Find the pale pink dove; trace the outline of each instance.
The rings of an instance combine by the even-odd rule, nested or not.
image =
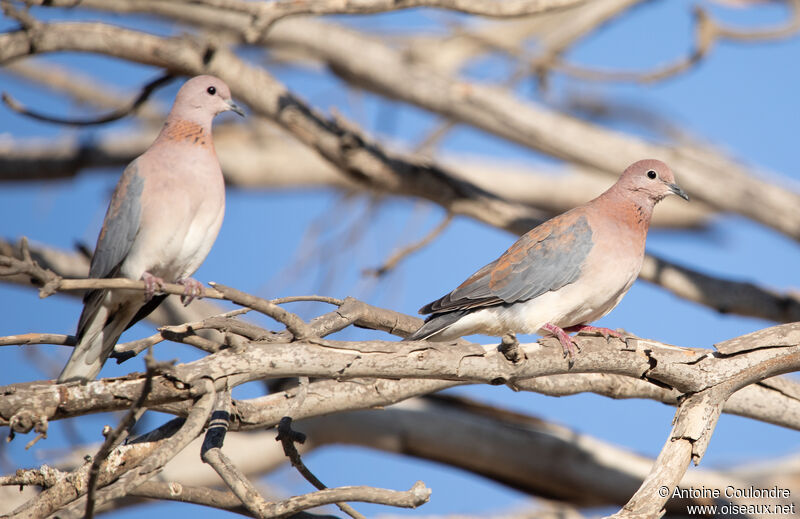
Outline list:
[[[406,340],[448,341],[469,334],[503,336],[518,333],[555,334],[569,358],[575,355],[573,342],[567,332],[583,330],[618,336],[612,329],[592,327],[588,324],[604,316],[617,305],[636,279],[643,263],[646,236],[655,204],[672,193],[688,200],[686,193],[676,185],[672,171],[664,162],[650,159],[637,162],[627,168],[616,183],[597,198],[545,222],[522,236],[498,259],[482,268],[450,293],[420,309],[420,314],[430,314],[424,325]]]
[[[146,293],[115,290],[93,290],[86,293],[77,331],[77,345],[57,381],[90,381],[96,378],[123,331],[155,309],[167,295],[153,295],[162,282],[183,283],[185,305],[202,293],[202,285],[190,277],[202,263],[212,247],[222,223],[225,203],[224,183],[211,135],[212,120],[219,113],[231,110],[243,116],[241,109],[232,101],[229,87],[221,80],[211,76],[198,76],[187,81],[180,89],[162,130],[151,146],[125,169],[112,196],[91,263],[89,276],[93,278],[123,277],[144,280],[147,287]]]

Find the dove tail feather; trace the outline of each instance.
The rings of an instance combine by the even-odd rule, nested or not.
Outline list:
[[[437,340],[436,335],[443,332],[469,312],[468,310],[457,310],[449,312],[432,315],[428,317],[423,325],[419,329],[404,340],[408,341],[417,340]]]
[[[74,351],[58,378],[56,382],[61,383],[77,381],[84,383],[94,380],[100,372],[104,363],[104,359],[97,357],[91,362],[86,360],[87,351],[97,347],[101,347],[102,343],[99,345],[81,343],[76,346]]]
[[[103,298],[98,298],[85,306],[84,311],[80,319],[81,325],[78,332],[78,342],[57,380],[58,383],[74,381],[87,382],[95,379],[100,372],[105,362],[113,351],[115,345],[132,317],[140,306],[123,305],[111,313],[107,304],[103,304]]]

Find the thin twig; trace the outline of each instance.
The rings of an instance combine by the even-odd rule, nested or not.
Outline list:
[[[426,156],[432,156],[434,153],[434,149],[439,142],[454,128],[456,127],[456,123],[451,120],[446,120],[440,123],[421,140],[415,147],[415,151],[421,155]]]
[[[119,364],[139,354],[140,352],[165,340],[172,340],[164,333],[179,334],[185,334],[196,330],[209,329],[213,329],[224,331],[224,325],[220,323],[226,322],[232,317],[245,314],[252,309],[246,308],[240,308],[235,310],[215,315],[199,321],[172,326],[166,326],[159,328],[159,332],[148,337],[116,345],[112,356]],[[2,344],[2,338],[0,338],[0,344]]]
[[[384,264],[376,268],[364,270],[364,274],[379,277],[383,276],[395,268],[403,260],[407,257],[422,249],[431,243],[444,232],[452,221],[454,216],[452,212],[448,212],[444,219],[432,230],[420,240],[405,247],[395,252],[388,258]]]
[[[291,332],[295,339],[299,340],[310,337],[312,334],[310,327],[299,317],[295,314],[284,309],[272,302],[240,291],[231,287],[211,282],[210,285],[216,289],[223,298],[243,306],[246,306],[266,315],[285,325],[287,329]]]
[[[289,458],[291,463],[306,480],[319,490],[323,490],[327,488],[304,464],[299,453],[294,444],[296,442],[301,444],[305,442],[306,436],[302,433],[295,431],[291,428],[292,417],[285,417],[280,420],[277,430],[279,430],[275,440],[281,442],[285,455]],[[347,504],[343,502],[336,502],[337,507],[354,519],[365,519],[365,517]]]
[[[342,299],[326,296],[312,295],[307,296],[291,296],[273,299],[270,302],[274,304],[282,304],[296,302],[322,302],[337,306],[344,304],[344,300]]]
[[[567,63],[560,58],[548,56],[543,60],[541,58],[535,59],[532,66],[538,77],[546,77],[546,68],[583,80],[650,83],[672,78],[688,71],[703,60],[711,51],[716,44],[722,41],[769,41],[791,37],[800,29],[800,0],[788,0],[791,11],[791,18],[782,26],[757,30],[741,30],[724,26],[713,20],[705,9],[695,6],[695,38],[694,47],[688,55],[670,64],[661,66],[651,71],[618,71],[593,69]]]
[[[2,101],[13,111],[34,119],[45,122],[64,125],[79,126],[87,126],[104,124],[118,120],[132,113],[151,96],[153,92],[175,79],[175,75],[169,73],[158,77],[145,85],[135,99],[129,106],[115,110],[106,115],[90,119],[72,119],[55,116],[47,115],[28,108],[21,103],[15,100],[11,95],[6,92],[2,92]]]
[[[152,378],[162,366],[154,360],[151,349],[150,352],[145,358],[146,369],[145,378],[141,393],[116,428],[107,434],[104,442],[92,460],[89,473],[85,518],[92,519],[94,515],[95,503],[95,493],[101,465],[115,447],[125,440],[132,428],[146,410],[144,404],[152,389]]]
[[[70,346],[75,346],[77,342],[75,335],[43,333],[26,333],[28,334],[13,335],[0,337],[0,346],[13,345],[46,344]]]
[[[26,30],[31,30],[38,27],[39,22],[28,13],[30,6],[27,4],[23,10],[17,9],[10,0],[3,0],[0,4],[4,15],[19,22],[21,27]]]

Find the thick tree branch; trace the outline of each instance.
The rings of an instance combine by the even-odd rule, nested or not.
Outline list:
[[[328,302],[342,305],[339,310],[310,322],[314,336],[323,336],[353,324],[404,336],[417,328],[422,320],[394,312],[377,308],[352,299],[341,301],[322,298]],[[800,428],[800,411],[797,401],[786,395],[786,390],[777,387],[773,390],[767,385],[750,387],[736,395],[728,404],[726,411],[790,427]],[[596,379],[586,385],[578,384],[579,379],[572,379],[573,388],[569,394],[580,391],[595,391],[608,396],[654,398],[675,405],[675,392],[661,390],[645,382],[645,387],[628,384],[621,386],[612,379],[599,384]],[[372,383],[353,387],[366,389],[366,393],[361,396],[367,408],[371,405],[382,405],[432,391],[452,386],[453,382],[424,383],[420,381],[402,381],[390,390],[384,385],[378,395],[370,395]],[[88,400],[73,409],[68,407],[58,410],[57,401],[53,403],[40,402],[39,407],[48,411],[39,416],[28,413],[7,414],[15,430],[26,431],[44,419],[51,419],[55,416],[70,416],[87,412]],[[268,342],[291,340],[291,335],[277,334],[243,323],[224,319],[219,322],[209,320],[209,327],[223,331],[232,331],[240,336]],[[134,401],[140,390],[126,386],[112,390],[108,399],[102,399],[97,412],[123,408],[125,399]],[[165,329],[159,336],[146,339],[143,343],[154,343],[166,335],[173,340],[183,340],[192,327],[183,325],[179,327]],[[248,418],[243,421],[256,426],[266,423],[275,423],[288,412],[285,408],[280,416],[260,417],[257,404],[252,413],[244,413]],[[533,379],[519,382],[520,388],[548,392],[552,379]],[[322,409],[347,409],[347,402],[333,398],[329,401],[315,401],[311,407],[322,405]],[[180,401],[186,398],[179,390],[168,399],[169,390],[166,386],[158,405]],[[50,256],[35,248],[32,254],[41,259]],[[212,341],[210,351],[218,351],[222,345]],[[274,402],[267,405],[273,409],[284,409]],[[285,298],[272,303],[284,302],[295,298]],[[642,372],[636,371],[632,376],[639,378]],[[762,405],[758,402],[773,402],[769,405]]]
[[[175,367],[167,376],[154,376],[152,392],[145,405],[162,406],[186,400],[186,389],[199,377],[212,379],[217,388],[232,387],[254,380],[295,376],[329,377],[333,372],[337,379],[374,377],[443,379],[452,383],[421,383],[404,391],[401,386],[380,396],[382,402],[405,398],[458,383],[471,382],[515,384],[519,381],[544,375],[598,372],[615,373],[648,380],[686,392],[698,392],[716,385],[753,365],[780,365],[764,377],[795,370],[794,356],[800,349],[798,344],[769,348],[759,348],[730,355],[716,355],[706,350],[677,349],[654,341],[638,339],[634,350],[619,341],[605,342],[602,338],[578,336],[583,352],[577,357],[573,368],[569,368],[554,340],[548,339],[523,346],[528,358],[536,361],[513,365],[490,347],[461,343],[456,345],[373,341],[349,342],[322,340],[244,344],[234,352],[225,350],[203,359]],[[19,432],[27,431],[44,418],[50,420],[88,413],[122,408],[126,399],[133,400],[140,394],[143,381],[141,377],[98,381],[83,385],[30,384],[24,388],[8,388],[0,402],[0,425],[11,425]],[[794,330],[793,324],[770,328],[768,336],[778,340]],[[304,409],[321,411],[310,394],[298,419],[307,416]],[[269,412],[258,426],[275,425],[281,418]],[[361,317],[358,321],[363,326],[368,321]]]
[[[151,478],[171,459],[200,434],[204,428],[212,410],[216,395],[211,390],[211,384],[206,380],[200,380],[192,392],[199,394],[192,409],[180,429],[162,442],[156,450],[151,453],[139,464],[127,464],[121,473],[117,473],[114,482],[104,487],[97,493],[96,500],[98,506],[110,500],[124,496],[129,491]],[[79,497],[65,508],[59,509],[59,516],[65,519],[77,519],[83,517],[87,505],[85,497]]]
[[[95,506],[95,495],[101,466],[108,457],[112,450],[128,437],[129,432],[145,411],[143,404],[152,387],[152,378],[157,368],[155,361],[151,355],[146,358],[147,368],[142,393],[121,420],[117,428],[107,432],[105,441],[93,458],[90,466],[87,484],[87,496],[85,514],[85,519],[93,519]]]

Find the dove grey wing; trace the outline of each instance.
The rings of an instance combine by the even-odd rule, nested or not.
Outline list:
[[[119,273],[120,266],[129,252],[138,232],[141,212],[141,196],[144,183],[134,160],[124,171],[115,189],[102,226],[91,262],[89,276],[93,278],[102,278],[113,277]],[[76,336],[81,338],[102,304],[107,290],[89,290],[83,297],[84,307],[79,319]]]
[[[503,302],[495,296],[489,293],[486,289],[488,285],[488,280],[499,259],[490,263],[483,267],[471,276],[453,291],[439,299],[432,302],[422,307],[418,312],[421,314],[429,314],[458,309],[467,309],[470,305],[477,306],[491,304],[492,300],[498,303]]]
[[[593,245],[591,228],[585,216],[580,216],[568,225],[556,225],[554,219],[546,222],[523,236],[497,260],[484,267],[446,296],[424,307],[425,313],[437,313],[520,302],[530,300],[550,291],[555,291],[579,278],[583,264]]]
[[[117,274],[121,264],[131,249],[139,229],[141,213],[141,197],[144,185],[144,180],[139,174],[135,160],[125,170],[112,196],[91,262],[90,277],[97,278],[111,277]]]

